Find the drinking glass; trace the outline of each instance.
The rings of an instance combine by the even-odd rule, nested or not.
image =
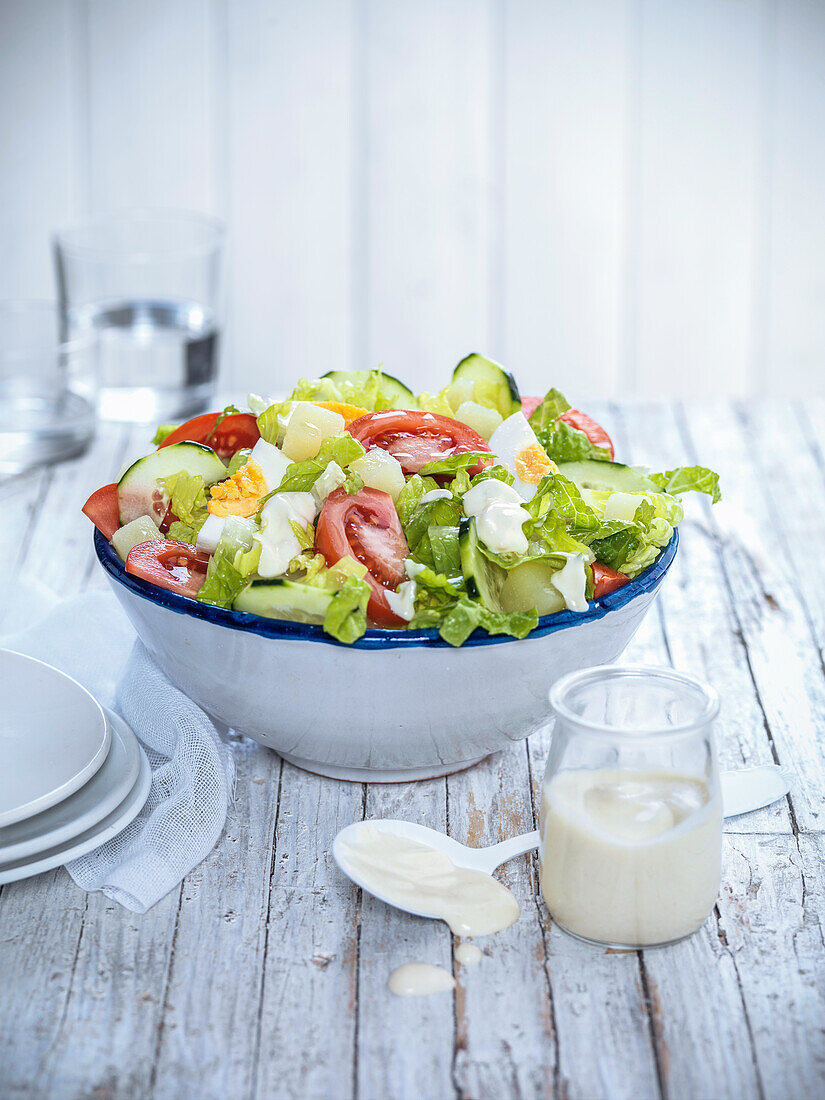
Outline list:
[[[225,229],[218,220],[198,214],[169,211],[136,210],[102,215],[55,234],[54,253],[64,329],[69,338],[93,332],[98,338],[100,362],[100,415],[107,419],[163,421],[185,419],[207,408],[215,393],[218,371],[222,255]]]
[[[623,948],[661,946],[689,935],[703,925],[716,900],[720,881],[722,809],[713,725],[720,704],[714,690],[693,677],[670,669],[616,665],[598,667],[569,675],[554,683],[549,698],[555,721],[542,791],[540,867],[541,888],[551,916],[561,928],[589,942]]]
[[[85,449],[93,436],[95,423],[96,365],[95,341],[81,336],[67,341],[61,339],[60,313],[56,303],[20,300],[0,303],[0,476],[11,476],[40,465],[76,456]]]

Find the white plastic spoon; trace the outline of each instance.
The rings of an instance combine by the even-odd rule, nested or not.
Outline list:
[[[358,830],[367,826],[412,840],[443,853],[457,866],[491,875],[499,865],[539,847],[541,835],[536,831],[514,837],[495,845],[481,848],[470,848],[439,831],[412,822],[388,819],[372,819],[353,823],[339,832],[333,843],[333,855],[339,867],[351,880],[380,900],[416,915],[428,916],[432,914],[401,905],[377,892],[363,881],[350,863],[347,851],[356,843]],[[787,794],[790,787],[790,772],[776,765],[721,772],[720,777],[724,816],[731,817],[762,808]]]

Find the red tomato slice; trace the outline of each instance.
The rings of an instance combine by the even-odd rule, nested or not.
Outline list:
[[[209,413],[192,419],[176,429],[159,445],[158,449],[180,442],[187,441],[202,443],[210,447],[224,460],[232,456],[240,449],[253,447],[260,437],[256,418],[250,414],[229,414],[215,427],[221,413]]]
[[[205,579],[209,555],[203,552],[198,552],[193,545],[170,540],[151,540],[134,546],[127,556],[125,567],[127,572],[175,593],[192,598],[197,594]]]
[[[593,563],[594,599],[598,599],[614,591],[629,582],[630,578],[623,574],[599,562]]]
[[[384,412],[370,413],[352,422],[347,430],[368,450],[378,447],[393,455],[400,463],[405,474],[417,473],[427,463],[462,453],[473,452],[490,452],[486,441],[468,426],[448,417],[428,412],[400,410],[389,410]],[[472,476],[481,471],[486,463],[480,461],[468,470]]]
[[[100,488],[91,495],[83,506],[82,510],[108,541],[120,527],[119,514],[119,509],[116,483],[111,483]]]
[[[406,626],[405,622],[392,611],[386,598],[387,589],[393,590],[406,578],[404,560],[409,550],[392,498],[389,494],[370,488],[349,496],[344,489],[337,489],[327,497],[318,520],[316,530],[316,547],[331,567],[345,556],[353,557],[368,568],[366,579],[373,589],[367,611],[371,623],[384,627]]]
[[[594,446],[605,448],[609,449],[611,461],[615,458],[615,453],[613,443],[605,429],[587,414],[571,408],[559,418],[585,434]]]

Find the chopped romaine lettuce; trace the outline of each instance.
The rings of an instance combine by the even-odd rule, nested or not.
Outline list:
[[[200,601],[227,608],[231,606],[246,584],[250,576],[257,570],[261,551],[260,543],[255,543],[253,538],[256,528],[254,522],[248,519],[230,515],[226,520],[214,554],[209,561],[206,578],[196,598]]]
[[[193,544],[208,515],[206,493],[202,475],[190,476],[185,470],[158,480],[171,506],[172,511],[176,518],[169,527],[168,538]]]
[[[664,492],[672,495],[690,491],[701,492],[711,496],[712,503],[717,503],[721,498],[719,486],[719,475],[712,470],[699,466],[677,468],[661,473],[655,473],[650,475],[651,480],[661,487]]]
[[[155,445],[158,446],[181,425],[178,424],[163,424],[159,425],[151,442]]]
[[[362,636],[367,628],[366,609],[372,590],[368,582],[351,574],[333,597],[324,620],[324,630],[340,641],[350,644]]]

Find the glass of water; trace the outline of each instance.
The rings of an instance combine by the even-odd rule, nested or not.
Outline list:
[[[224,225],[216,219],[186,212],[138,210],[105,214],[56,233],[54,243],[58,288],[67,338],[93,334],[97,337],[100,361],[99,413],[104,419],[163,421],[182,420],[204,410],[213,399],[217,383]]]
[[[95,433],[96,341],[83,335],[67,341],[61,338],[61,315],[56,303],[36,301],[0,301],[0,477],[7,477],[52,462],[74,457],[84,450]]]

